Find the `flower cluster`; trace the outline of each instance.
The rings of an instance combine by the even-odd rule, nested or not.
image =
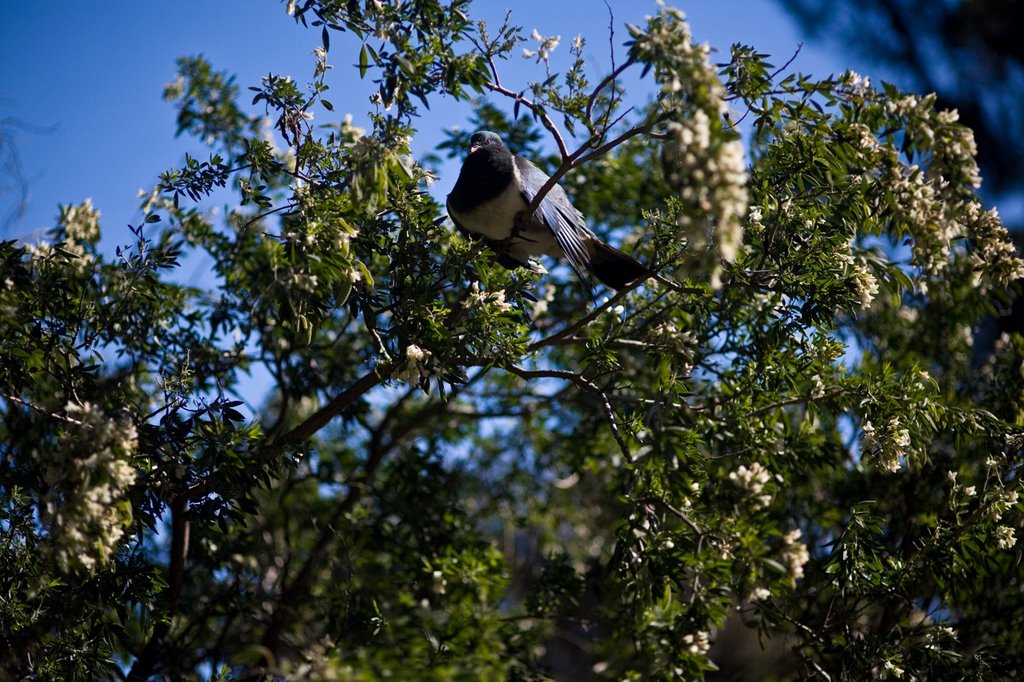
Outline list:
[[[63,571],[82,568],[91,572],[104,564],[116,550],[132,517],[130,504],[125,498],[126,492],[135,481],[136,473],[129,461],[137,448],[137,432],[133,424],[110,418],[99,406],[89,402],[81,403],[69,402],[65,407],[67,427],[62,430],[54,447],[35,452],[44,465],[46,482],[52,487],[41,516],[48,529],[51,551]]]
[[[998,544],[1001,549],[1010,549],[1016,544],[1017,540],[1014,529],[1008,526],[1001,525],[996,527],[996,539]]]
[[[560,36],[542,36],[536,28],[531,33],[531,38],[538,42],[537,50],[523,49],[523,57],[528,59],[536,57],[537,63],[543,62],[547,62],[551,53],[558,47],[560,40]]]
[[[765,601],[771,597],[771,590],[766,587],[760,586],[751,591],[751,592],[748,596],[747,600],[751,602]]]
[[[852,137],[854,145],[863,152],[873,153],[880,150],[881,146],[880,142],[868,126],[862,123],[850,123],[847,129],[848,134]]]
[[[894,95],[874,90],[866,80],[849,71],[840,78],[841,87],[837,92],[859,111],[874,107],[883,116],[882,122],[869,125],[856,117],[844,125],[844,135],[865,158],[864,166],[877,165],[880,180],[886,188],[884,218],[893,237],[902,241],[908,235],[912,246],[912,262],[923,275],[917,285],[922,294],[927,291],[927,280],[939,274],[959,259],[966,258],[973,275],[972,285],[984,292],[994,288],[1001,288],[1024,275],[1024,263],[1018,258],[1012,243],[996,212],[983,209],[975,193],[981,182],[976,156],[977,147],[971,130],[959,122],[959,113],[954,110],[935,110],[936,96]],[[882,141],[881,130],[903,130],[900,148]],[[905,154],[919,163],[912,164],[902,161]],[[869,292],[871,287],[859,286],[860,291]]]
[[[94,246],[100,237],[99,218],[100,212],[93,207],[91,199],[87,198],[79,205],[61,205],[56,234],[61,243],[61,251],[65,254],[71,254],[73,258],[69,268],[78,275],[87,274],[96,258],[86,247]],[[27,247],[29,253],[37,262],[51,258],[57,253],[51,244],[41,242]]]
[[[969,262],[974,272],[974,285],[986,291],[995,287],[1003,287],[1024,275],[1024,261],[1017,257],[1013,244],[995,209],[985,212],[973,191],[982,184],[975,157],[977,151],[972,131],[959,123],[957,111],[934,111],[935,95],[919,98],[909,95],[886,103],[886,110],[895,125],[902,124],[919,152],[930,152],[930,161],[926,167],[891,165],[886,181],[893,195],[892,209],[898,225],[913,237],[913,262],[926,273],[934,275],[943,270],[955,256],[970,248]]]
[[[693,249],[705,248],[704,222],[699,216],[708,215],[713,217],[715,239],[721,259],[727,262],[734,261],[742,242],[742,219],[747,209],[746,164],[742,146],[738,140],[713,140],[711,120],[705,110],[699,109],[689,117],[669,122],[667,126],[668,139],[662,153],[668,179],[690,211],[684,211],[678,218],[679,226]]]
[[[910,139],[921,149],[930,151],[934,155],[929,174],[935,178],[977,189],[981,184],[981,179],[975,158],[977,149],[973,134],[969,128],[958,123],[959,115],[956,110],[935,111],[936,97],[934,93],[921,97],[909,95],[886,101],[886,113],[903,124]]]
[[[969,259],[974,271],[974,285],[986,291],[994,287],[1004,287],[1024,277],[1024,261],[1018,255],[1008,232],[1001,222],[996,208],[983,213],[979,211],[970,227],[974,243]]]
[[[883,667],[884,671],[883,679],[887,679],[890,675],[893,677],[898,679],[903,677],[905,673],[904,669],[889,660],[885,660]]]
[[[291,284],[296,288],[311,293],[316,292],[318,285],[318,280],[317,275],[304,272],[293,272],[291,275]]]
[[[685,373],[692,370],[696,354],[697,338],[691,331],[680,331],[675,324],[666,321],[653,328],[650,332],[650,339],[659,347],[670,351],[676,361],[676,366],[681,368]]]
[[[702,655],[707,653],[710,648],[710,634],[706,631],[698,631],[698,632],[685,635],[683,638],[683,643],[689,653]]]
[[[890,473],[894,473],[900,469],[900,459],[906,456],[906,450],[911,444],[909,431],[901,423],[898,417],[893,417],[881,431],[880,435],[876,433],[876,429],[870,420],[865,422],[862,428],[861,447],[864,454],[875,457],[879,468]]]
[[[876,278],[867,268],[863,263],[856,263],[852,268],[852,275],[850,280],[853,286],[858,301],[861,308],[865,309],[869,308],[877,295],[879,288],[878,282]]]
[[[936,274],[945,268],[949,261],[951,244],[963,234],[963,228],[956,211],[953,211],[924,171],[916,165],[905,168],[899,166],[891,167],[885,181],[893,197],[891,209],[899,230],[904,230],[913,236],[913,263],[929,274]]]
[[[994,493],[990,508],[993,519],[997,521],[1001,520],[1004,514],[1011,508],[1016,506],[1019,500],[1019,493],[1015,490],[1010,490],[1002,489]]]
[[[512,310],[512,305],[506,301],[506,294],[503,289],[495,292],[488,292],[480,290],[479,282],[472,283],[469,296],[464,300],[462,304],[464,308],[481,307],[492,305],[500,312],[507,312]]]
[[[544,315],[547,311],[550,304],[554,299],[557,291],[554,285],[548,283],[544,285],[544,291],[543,295],[537,296],[537,300],[533,304],[531,312],[531,316],[534,318]]]
[[[754,462],[748,467],[742,464],[734,471],[729,474],[728,479],[743,490],[759,507],[767,507],[770,503],[773,496],[769,493],[764,492],[764,488],[771,478],[770,472],[758,462]]]
[[[840,78],[840,82],[849,87],[854,93],[862,95],[866,93],[870,90],[871,86],[870,78],[848,69]]]
[[[819,399],[824,397],[825,393],[825,385],[819,374],[816,374],[811,377],[810,382],[811,386],[810,397],[813,399]]]
[[[66,239],[69,243],[82,244],[93,244],[98,241],[100,234],[99,222],[100,212],[93,207],[91,199],[87,197],[80,205],[60,206],[60,213],[59,224],[63,231]]]
[[[809,552],[805,544],[799,540],[802,534],[799,528],[794,530],[787,532],[783,539],[784,544],[782,548],[781,555],[782,562],[787,568],[794,581],[803,577],[804,573],[804,567],[810,558]]]
[[[429,350],[423,349],[416,344],[411,344],[406,348],[404,365],[394,372],[394,378],[400,380],[410,383],[418,383],[420,379],[430,376],[430,372],[427,370],[426,365],[432,354]]]
[[[709,59],[709,46],[694,44],[684,13],[676,9],[663,7],[657,15],[649,18],[646,30],[630,27],[634,40],[634,56],[641,61],[654,65],[655,75],[662,85],[661,105],[668,120],[662,156],[666,179],[682,200],[684,209],[677,218],[681,236],[685,236],[692,252],[702,254],[707,245],[706,229],[710,221],[720,261],[730,262],[735,259],[743,240],[742,220],[747,210],[748,199],[746,162],[742,145],[733,133],[727,131],[723,121],[727,112],[724,87]],[[720,267],[712,258],[711,274],[713,285],[717,285]]]

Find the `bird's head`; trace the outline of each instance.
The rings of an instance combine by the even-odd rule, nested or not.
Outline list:
[[[474,133],[470,139],[470,152],[471,154],[484,147],[503,147],[502,141],[499,135],[492,131],[483,130]]]

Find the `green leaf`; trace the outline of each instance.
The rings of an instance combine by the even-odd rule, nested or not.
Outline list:
[[[359,55],[359,63],[358,63],[360,78],[364,78],[368,68],[369,63],[366,43],[364,43],[361,47]]]

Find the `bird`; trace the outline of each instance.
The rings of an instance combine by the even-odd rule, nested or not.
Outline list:
[[[589,273],[611,289],[620,290],[653,273],[637,260],[605,243],[587,227],[583,214],[572,205],[563,189],[555,183],[545,195],[527,224],[516,217],[528,208],[549,177],[530,161],[511,152],[496,132],[481,129],[470,137],[470,149],[451,192],[447,196],[446,209],[457,229],[468,238],[481,239],[495,252],[498,263],[509,269],[525,267],[538,271],[531,259],[546,254],[557,258],[564,257],[580,277],[587,282]]]

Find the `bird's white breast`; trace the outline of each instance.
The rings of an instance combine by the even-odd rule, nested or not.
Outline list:
[[[512,236],[517,215],[529,207],[519,190],[520,182],[519,170],[513,165],[514,179],[503,192],[493,199],[482,204],[467,212],[451,211],[452,216],[464,229],[493,240],[502,241]],[[528,229],[519,233],[515,241],[507,245],[509,254],[522,261],[545,254],[557,256],[563,255],[549,228],[541,222],[535,214]]]
[[[482,204],[467,212],[452,211],[452,217],[468,231],[482,235],[487,238],[500,241],[509,238],[512,233],[516,215],[527,207],[518,188],[518,172],[515,179],[502,193],[493,199]]]

